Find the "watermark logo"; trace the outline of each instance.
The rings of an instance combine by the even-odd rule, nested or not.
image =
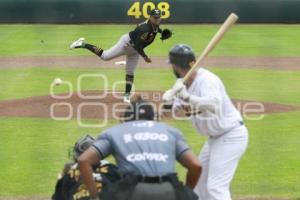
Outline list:
[[[124,120],[123,115],[129,105],[122,102],[122,94],[124,93],[118,91],[118,88],[123,87],[127,83],[124,81],[115,81],[109,88],[108,79],[106,75],[100,73],[94,74],[87,73],[78,76],[75,86],[70,81],[62,81],[60,85],[53,83],[50,86],[50,95],[55,101],[50,107],[50,115],[53,120],[62,121],[76,119],[79,127],[100,128],[107,126],[110,119],[120,120]],[[149,91],[139,93],[139,96],[153,106],[155,111],[157,114],[157,119],[161,119],[165,117],[171,118],[175,120],[189,120],[193,119],[204,120],[214,120],[217,118],[226,118],[231,117],[227,110],[221,103],[212,103],[211,108],[207,111],[189,104],[187,104],[179,100],[175,100],[172,110],[166,107],[162,100],[162,92]],[[264,118],[265,108],[263,103],[259,102],[249,102],[237,101],[235,106],[246,120],[260,120]],[[94,84],[96,79],[97,82],[99,93],[93,92],[83,92]],[[60,86],[67,87],[68,92],[61,94],[56,94],[56,92]],[[135,94],[135,88],[133,83],[132,86],[132,94]],[[94,115],[90,116],[92,112]]]

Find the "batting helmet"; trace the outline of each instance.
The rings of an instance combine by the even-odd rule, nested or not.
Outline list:
[[[145,101],[140,97],[133,101],[131,103],[126,109],[123,116],[123,121],[128,122],[126,121],[141,120],[154,120],[155,115],[153,106],[152,106],[150,102]]]
[[[195,55],[191,47],[187,45],[183,44],[178,44],[171,48],[171,49],[169,52],[169,63],[174,64],[182,68],[187,68],[188,70],[191,66],[191,62],[195,62]]]

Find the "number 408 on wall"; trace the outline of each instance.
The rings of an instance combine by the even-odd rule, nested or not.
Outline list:
[[[156,8],[156,5],[152,2],[147,2],[143,3],[139,2],[134,2],[128,10],[127,13],[128,16],[133,16],[138,19],[139,18],[142,16],[145,18],[149,18],[149,16],[148,11],[153,9]],[[170,16],[170,6],[168,2],[160,2],[157,4],[157,8],[160,10],[161,10],[162,14],[161,18],[164,19],[169,18]]]

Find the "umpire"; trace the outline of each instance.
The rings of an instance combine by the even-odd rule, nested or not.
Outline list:
[[[154,110],[151,103],[138,99],[130,104],[127,108],[124,114],[124,123],[113,127],[103,132],[93,145],[79,157],[79,168],[84,182],[91,195],[94,199],[109,200],[141,200],[197,200],[198,198],[191,189],[195,187],[201,173],[201,167],[197,157],[190,149],[186,143],[180,131],[162,123],[154,121]],[[98,197],[95,183],[92,177],[92,165],[112,154],[115,158],[121,175],[121,180],[108,185],[104,189]],[[178,181],[175,169],[176,160],[187,169],[186,182],[186,186]]]

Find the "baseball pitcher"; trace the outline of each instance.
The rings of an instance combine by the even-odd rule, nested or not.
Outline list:
[[[138,63],[139,56],[143,57],[145,61],[149,63],[153,61],[145,54],[144,49],[152,43],[159,32],[161,35],[160,39],[163,40],[171,38],[172,32],[168,29],[161,30],[159,26],[161,22],[161,11],[157,9],[150,10],[150,18],[144,22],[140,24],[132,31],[123,35],[120,39],[114,46],[107,50],[98,47],[87,43],[83,37],[74,42],[70,45],[70,49],[80,48],[84,48],[92,52],[98,56],[105,61],[124,55],[126,55],[126,75],[125,79],[126,81],[125,92],[123,97],[123,101],[130,104],[130,95],[132,87],[134,80],[134,72]]]

